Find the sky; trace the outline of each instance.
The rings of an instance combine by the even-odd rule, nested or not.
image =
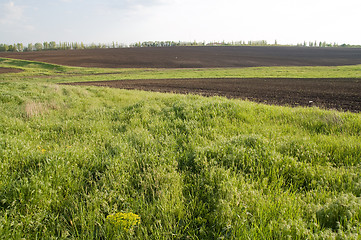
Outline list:
[[[341,44],[361,44],[361,33],[360,29],[361,17],[361,0],[353,0],[238,0],[46,0],[0,0],[0,43],[12,44],[20,42],[25,44],[48,41],[64,42],[109,43],[113,41],[126,44],[147,41],[194,41],[201,42],[267,40],[270,44],[276,41],[281,44],[296,44],[305,41],[323,41]]]

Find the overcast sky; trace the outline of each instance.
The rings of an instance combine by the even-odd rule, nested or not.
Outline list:
[[[272,43],[276,40],[280,43],[296,43],[306,41],[322,41],[355,44],[361,44],[361,0],[355,0],[248,0],[104,0],[0,0],[0,43],[30,43],[49,41],[75,41],[87,43],[110,43],[114,41],[127,44],[142,41],[210,41],[266,40]]]

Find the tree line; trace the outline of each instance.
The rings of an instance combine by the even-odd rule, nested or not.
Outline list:
[[[356,47],[360,48],[361,46],[361,45],[357,45],[343,44],[339,45],[339,44],[335,42],[333,43],[328,43],[324,41],[322,42],[312,41],[308,42],[304,41],[303,43],[298,43],[297,46],[306,47]]]
[[[219,42],[204,42],[206,41],[200,42],[195,42],[197,41],[189,42],[185,42],[177,41],[179,42],[171,41],[152,41],[140,42],[134,43],[129,45],[129,47],[163,47],[184,46],[240,46],[244,45],[255,46],[266,46],[271,45],[273,44],[268,44],[266,40],[261,40],[259,41],[247,41],[249,42],[241,41],[224,42],[226,41]]]
[[[86,49],[109,48],[120,48],[127,47],[126,45],[113,42],[114,43],[108,44],[103,44],[99,43],[97,44],[93,43],[89,44],[85,44],[82,42],[61,42],[57,43],[54,41],[50,41],[52,42],[34,43],[36,44],[30,43],[24,47],[24,43],[9,44],[11,45],[5,44],[0,44],[0,51],[5,52],[7,51],[14,52],[39,51],[48,50],[67,50]]]
[[[114,42],[105,44],[103,43],[97,43],[85,44],[82,42],[62,42],[56,43],[55,41],[39,43],[30,43],[25,46],[23,43],[7,44],[0,44],[0,52],[22,52],[33,51],[56,50],[65,50],[88,49],[113,48],[125,48],[129,47],[133,48],[140,47],[164,47],[187,46],[288,46],[311,47],[354,47],[361,48],[361,45],[356,45],[344,44],[321,42],[314,41],[299,43],[295,45],[290,45],[278,44],[277,40],[273,43],[269,43],[265,40],[260,40],[256,41],[239,41],[225,42],[226,41],[219,42],[216,41],[212,42],[200,42],[192,41],[194,42],[174,41],[152,41],[138,42],[127,45],[122,43]]]

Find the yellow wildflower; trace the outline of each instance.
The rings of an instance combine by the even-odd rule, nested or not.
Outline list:
[[[116,227],[118,227],[127,232],[128,232],[135,226],[140,223],[140,219],[139,215],[130,212],[128,213],[120,213],[122,212],[113,214],[107,216],[106,220],[111,224]]]

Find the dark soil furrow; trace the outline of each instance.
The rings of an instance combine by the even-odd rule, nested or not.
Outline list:
[[[361,83],[360,79],[330,79],[326,78],[320,79],[288,78],[218,78],[216,79],[160,79],[138,80],[101,81],[93,82],[65,83],[69,85],[88,85],[127,89],[131,89],[160,92],[169,92],[185,94],[198,94],[206,96],[223,96],[231,98],[247,99],[253,101],[270,104],[294,106],[317,106],[323,108],[357,112],[361,112]]]
[[[183,47],[141,48],[103,49],[69,50],[41,51],[15,53],[11,52],[0,53],[0,57],[4,57],[37,61],[45,62],[63,65],[87,67],[126,68],[194,68],[237,67],[278,66],[336,66],[361,64],[361,48],[316,48],[294,47],[267,47],[233,46],[204,46],[200,47]]]

